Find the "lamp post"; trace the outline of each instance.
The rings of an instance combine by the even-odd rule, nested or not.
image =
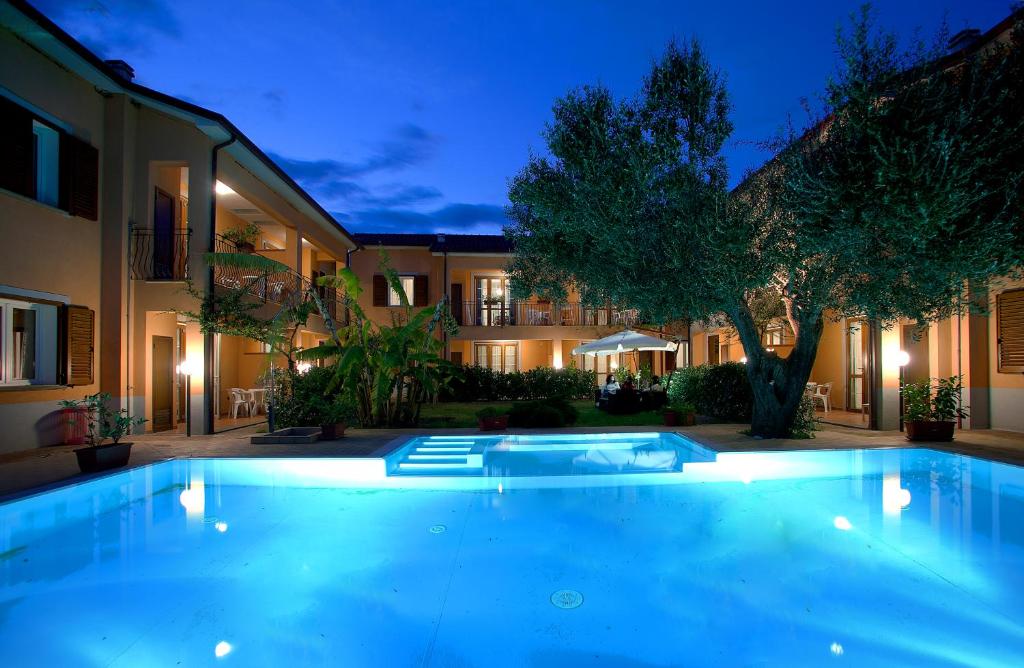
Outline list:
[[[191,438],[191,385],[190,380],[192,375],[201,372],[201,366],[193,359],[185,358],[177,367],[177,371],[180,375],[184,375],[186,380],[186,397],[185,401],[186,421],[186,436]]]
[[[899,370],[899,431],[904,431],[904,385],[905,379],[904,370],[910,361],[910,357],[909,353],[903,350],[899,350],[895,355],[895,361]]]

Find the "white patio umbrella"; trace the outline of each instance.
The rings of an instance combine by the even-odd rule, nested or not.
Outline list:
[[[620,332],[592,342],[573,348],[572,355],[584,354],[594,356],[607,356],[626,352],[647,351],[676,351],[677,343],[646,335],[630,330]]]

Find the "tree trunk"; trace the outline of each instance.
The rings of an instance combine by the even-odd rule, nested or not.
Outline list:
[[[823,328],[823,320],[820,313],[800,312],[796,314],[796,338],[793,350],[787,358],[780,358],[776,353],[765,351],[752,317],[744,304],[733,312],[729,313],[738,332],[747,357],[746,371],[751,384],[753,400],[751,423],[751,435],[763,438],[781,438],[788,437],[814,363]]]

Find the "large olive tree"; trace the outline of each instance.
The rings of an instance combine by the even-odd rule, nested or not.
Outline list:
[[[967,283],[1010,271],[1021,262],[1021,77],[1019,40],[954,64],[922,48],[901,56],[893,37],[872,31],[866,11],[838,41],[839,63],[816,115],[804,131],[792,133],[776,158],[730,194],[723,151],[732,130],[726,86],[697,43],[669,46],[633,99],[618,101],[603,87],[582,87],[554,103],[554,119],[543,132],[550,156],[534,156],[511,183],[508,233],[518,248],[510,267],[515,291],[557,295],[575,285],[587,300],[637,306],[648,320],[705,319],[725,313],[743,342],[754,399],[752,433],[766,437],[787,436],[815,358],[826,317],[857,313],[889,324],[901,316],[929,320],[952,314]],[[764,346],[754,307],[776,294],[796,339],[786,359]]]

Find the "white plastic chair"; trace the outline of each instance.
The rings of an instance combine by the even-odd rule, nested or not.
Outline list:
[[[247,417],[251,414],[250,399],[245,391],[240,388],[232,388],[229,390],[231,401],[231,414],[233,419],[237,419],[239,408],[244,408]]]
[[[826,414],[830,411],[830,396],[833,383],[829,382],[827,383],[819,384],[814,388],[814,392],[811,399],[816,402],[820,401]]]

